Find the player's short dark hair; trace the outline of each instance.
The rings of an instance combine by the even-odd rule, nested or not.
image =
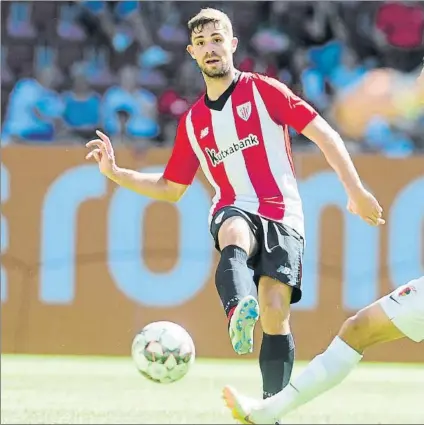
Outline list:
[[[213,8],[204,8],[199,13],[189,20],[187,24],[189,32],[189,36],[191,37],[193,33],[198,33],[202,31],[205,25],[212,23],[218,28],[226,30],[231,36],[233,32],[232,29],[232,25],[228,15],[221,11]]]

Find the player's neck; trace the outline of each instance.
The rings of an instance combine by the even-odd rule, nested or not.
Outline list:
[[[232,83],[238,71],[233,67],[228,74],[224,77],[218,79],[214,78],[210,78],[206,76],[204,76],[206,86],[206,90],[208,98],[212,101],[217,100],[228,88]]]

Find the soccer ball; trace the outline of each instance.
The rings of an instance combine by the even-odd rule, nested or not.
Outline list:
[[[132,357],[139,372],[146,378],[154,382],[161,383],[170,383],[178,381],[186,375],[195,359],[195,347],[192,338],[185,329],[175,323],[164,321],[160,321],[151,323],[144,327],[135,337],[132,344]]]

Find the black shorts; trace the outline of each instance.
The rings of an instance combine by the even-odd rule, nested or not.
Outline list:
[[[224,221],[231,217],[239,216],[245,219],[249,226],[257,242],[257,249],[251,256],[248,261],[248,265],[254,272],[254,276],[255,284],[258,285],[260,276],[267,276],[293,287],[291,303],[296,303],[301,300],[302,293],[301,289],[302,267],[302,262],[304,250],[304,240],[302,236],[294,230],[289,227],[277,222],[244,211],[232,206],[228,206],[221,209],[215,213],[212,219],[210,227],[210,231],[214,239],[216,249],[220,251],[218,236],[219,230]]]

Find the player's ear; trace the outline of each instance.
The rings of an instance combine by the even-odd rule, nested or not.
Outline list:
[[[236,50],[238,45],[238,39],[237,37],[233,37],[232,42],[231,40],[232,53],[235,53]]]
[[[195,59],[193,46],[191,45],[187,45],[187,48],[186,49],[189,54],[192,58],[193,59]]]

